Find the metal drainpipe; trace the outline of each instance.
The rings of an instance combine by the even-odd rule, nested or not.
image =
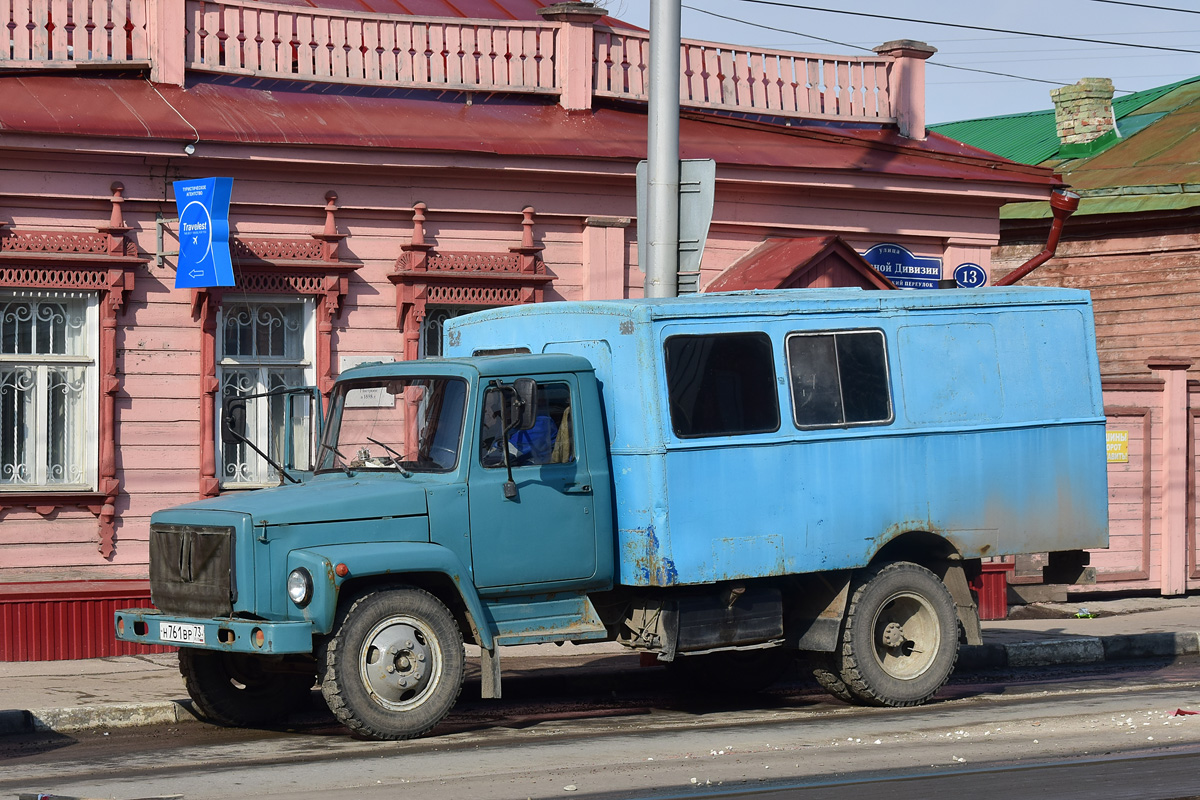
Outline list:
[[[678,288],[679,170],[680,19],[681,9],[678,0],[651,0],[650,27],[650,77],[648,119],[648,220],[638,220],[639,226],[645,225],[648,242],[644,296],[654,298],[676,297]]]
[[[1020,280],[1054,256],[1066,221],[1079,207],[1080,197],[1077,193],[1064,189],[1053,191],[1050,198],[1053,220],[1045,248],[1024,264],[995,283],[994,286],[1008,286]]]

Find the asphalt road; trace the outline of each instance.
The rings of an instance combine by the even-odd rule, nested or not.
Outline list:
[[[599,665],[554,669],[531,667],[506,677],[504,701],[477,701],[478,685],[468,684],[460,708],[431,737],[411,742],[381,743],[356,740],[317,710],[281,731],[225,730],[195,723],[168,729],[0,739],[0,797],[32,792],[122,800],[179,795],[189,798],[276,797],[298,800],[350,796],[367,800],[414,796],[425,798],[676,797],[921,798],[1172,798],[1200,796],[1200,715],[1171,716],[1178,709],[1200,711],[1200,660],[1188,659],[1173,662],[1124,664],[1120,670],[1100,668],[997,674],[951,685],[937,702],[917,709],[866,709],[847,707],[797,682],[751,700],[675,694],[661,671]]]

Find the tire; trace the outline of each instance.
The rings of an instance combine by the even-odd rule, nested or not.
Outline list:
[[[833,664],[846,689],[850,702],[876,706],[905,707],[919,705],[930,699],[949,679],[957,659],[959,646],[957,613],[952,597],[943,583],[929,570],[911,562],[895,562],[868,571],[852,595],[844,621],[840,652],[835,654]]]
[[[836,698],[850,704],[859,705],[862,701],[852,693],[841,676],[839,660],[837,654],[829,653],[819,653],[811,656],[810,663],[813,676],[821,687]]]
[[[677,688],[688,693],[701,693],[718,696],[732,696],[758,693],[766,690],[780,680],[795,658],[795,651],[777,647],[773,648],[738,651],[726,651],[693,656],[678,656],[666,666]]]
[[[285,671],[278,660],[248,654],[181,648],[179,652],[179,666],[186,688],[195,708],[205,720],[228,727],[255,727],[274,724],[285,720],[289,714],[306,706],[315,681],[315,673],[295,670]]]
[[[369,593],[354,600],[341,616],[341,620],[322,648],[320,663],[322,670],[321,690],[334,716],[350,729],[376,740],[397,740],[419,737],[434,728],[453,707],[463,684],[465,658],[462,635],[448,608],[432,595],[415,587]]]

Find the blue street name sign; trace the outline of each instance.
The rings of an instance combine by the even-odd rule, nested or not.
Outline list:
[[[955,280],[959,288],[979,288],[986,284],[987,280],[987,276],[986,272],[980,265],[966,261],[955,268],[954,275]]]
[[[877,244],[862,254],[863,258],[899,288],[910,289],[936,289],[941,276],[942,260],[938,258],[917,256],[902,246],[894,244]]]
[[[228,218],[233,178],[208,178],[196,180],[173,182],[179,225],[180,250],[175,288],[194,288],[235,285],[230,254]]]

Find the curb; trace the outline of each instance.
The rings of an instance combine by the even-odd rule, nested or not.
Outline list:
[[[956,672],[966,672],[993,669],[1096,663],[1136,659],[1200,654],[1200,632],[1170,632],[1098,636],[1082,636],[1005,644],[988,644],[961,647]],[[35,710],[0,710],[0,736],[39,733],[69,733],[94,730],[188,723],[199,721],[189,699],[127,704],[107,704],[83,707]]]
[[[1168,632],[1162,633],[1128,634],[1093,637],[1081,636],[997,645],[965,646],[961,648],[958,663],[958,670],[971,670],[1095,663],[1134,659],[1199,654],[1200,650],[1200,632]]]
[[[199,721],[191,709],[191,700],[124,704],[106,704],[91,706],[36,710],[14,710],[0,711],[0,736],[50,732],[57,733],[67,733],[110,728],[114,729],[158,725],[169,725]]]

